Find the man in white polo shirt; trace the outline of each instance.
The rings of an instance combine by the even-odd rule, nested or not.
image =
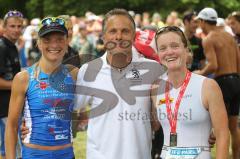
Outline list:
[[[82,66],[79,71],[78,76],[76,92],[76,110],[80,109],[89,104],[91,108],[89,115],[89,120],[87,134],[87,159],[151,159],[151,145],[152,135],[150,119],[151,118],[150,93],[151,84],[163,71],[160,65],[154,61],[143,58],[132,45],[135,35],[135,22],[125,9],[113,9],[107,13],[103,22],[103,40],[107,51],[103,56]]]

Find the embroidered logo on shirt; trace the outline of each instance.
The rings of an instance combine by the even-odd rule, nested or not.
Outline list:
[[[136,69],[132,69],[133,80],[134,79],[139,79],[140,77],[140,72]]]
[[[166,99],[164,98],[162,99],[160,99],[158,103],[158,105],[161,105],[166,103]],[[170,102],[171,104],[174,100],[174,98],[170,98]]]

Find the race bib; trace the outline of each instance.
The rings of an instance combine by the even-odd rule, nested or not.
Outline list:
[[[195,148],[187,147],[189,148],[183,148],[171,147],[167,150],[166,154],[166,158],[164,159],[196,159],[198,155],[202,152],[202,149],[201,148],[197,148],[193,147]]]

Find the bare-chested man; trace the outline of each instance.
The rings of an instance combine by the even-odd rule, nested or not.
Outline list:
[[[213,74],[215,79],[218,83],[222,91],[224,99],[225,104],[227,107],[229,118],[229,127],[232,139],[232,145],[233,159],[238,159],[239,155],[240,142],[239,144],[240,139],[238,127],[238,117],[240,101],[240,78],[238,74],[240,71],[240,56],[237,44],[233,37],[225,31],[216,27],[217,13],[214,9],[210,8],[205,8],[200,11],[197,17],[200,21],[200,26],[205,34],[208,35],[203,40],[203,46],[207,62],[206,66],[201,70],[195,72],[202,75],[206,75]]]

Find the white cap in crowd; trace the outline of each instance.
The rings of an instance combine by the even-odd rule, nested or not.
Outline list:
[[[199,19],[210,21],[217,21],[218,16],[216,10],[212,8],[205,8],[201,10],[198,14],[196,18]]]

